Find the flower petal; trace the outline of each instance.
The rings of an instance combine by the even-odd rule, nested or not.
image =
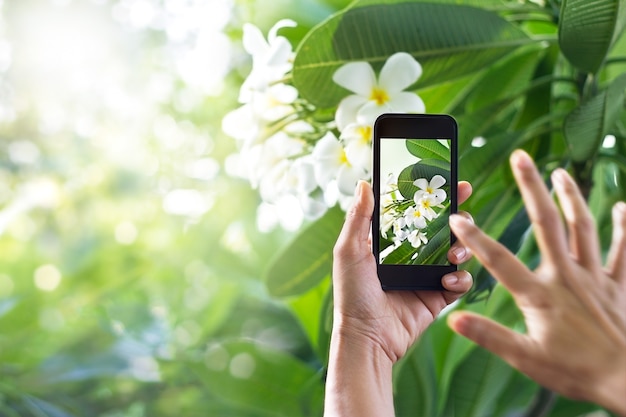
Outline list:
[[[333,81],[339,85],[363,97],[367,98],[370,96],[372,89],[376,84],[376,78],[373,70],[369,63],[365,62],[354,62],[343,65],[333,73]]]
[[[424,178],[419,178],[413,182],[414,185],[422,190],[426,190],[428,187],[428,183],[426,179]]]
[[[291,64],[288,62],[292,54],[292,46],[286,38],[282,37],[278,37],[270,44],[270,48],[265,58],[265,64],[278,69],[283,73],[277,76],[281,77],[291,68]]]
[[[343,131],[350,124],[356,123],[357,119],[357,114],[359,110],[367,101],[367,99],[357,95],[351,95],[343,98],[337,109],[335,120],[339,131]]]
[[[441,203],[446,200],[447,196],[447,193],[443,190],[439,189],[434,191],[434,204],[437,205]]]
[[[244,49],[253,57],[263,55],[269,50],[269,46],[262,33],[260,29],[254,25],[249,23],[245,23],[243,27],[243,37],[242,41]]]
[[[361,169],[366,172],[369,172],[370,168],[372,165],[372,148],[370,145],[359,140],[353,140],[346,144],[345,150],[348,161],[353,165]]]
[[[377,117],[384,113],[391,112],[394,110],[388,104],[388,102],[382,105],[378,105],[375,101],[368,101],[357,111],[357,123],[362,124],[368,124],[373,125]]]
[[[393,112],[412,113],[425,113],[425,105],[423,101],[417,94],[409,92],[400,92],[393,95],[387,103],[387,105],[391,108]]]
[[[362,175],[361,170],[357,169],[346,164],[343,164],[339,170],[337,176],[337,185],[341,193],[348,196],[352,195],[357,184],[357,182],[361,179]]]
[[[268,39],[271,44],[278,37],[277,34],[278,30],[279,30],[285,27],[296,27],[297,23],[294,21],[290,19],[281,19],[273,25],[273,27],[269,30],[268,35]]]
[[[260,130],[260,126],[258,120],[255,115],[251,104],[245,104],[244,105],[226,114],[222,120],[222,130],[228,135],[247,144],[252,143],[256,138]]]
[[[385,90],[392,94],[402,91],[411,85],[415,83],[422,73],[422,67],[410,54],[403,52],[398,52],[388,58],[381,71],[379,78],[379,86]]]
[[[442,176],[440,175],[436,175],[431,178],[430,184],[430,188],[437,189],[444,185],[446,183],[446,179]]]

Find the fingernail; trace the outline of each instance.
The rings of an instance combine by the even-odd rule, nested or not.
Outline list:
[[[450,215],[449,220],[450,224],[454,226],[460,226],[464,224],[468,224],[471,222],[466,218],[458,214],[454,214]]]
[[[452,286],[458,283],[459,281],[459,277],[455,275],[451,274],[452,275],[448,275],[444,276],[444,282],[446,286]]]
[[[465,248],[463,247],[453,247],[451,250],[453,254],[457,260],[461,260],[465,257],[467,252]]]
[[[615,210],[620,211],[624,213],[626,213],[626,202],[625,202],[619,201],[621,202],[616,203],[614,207],[615,207]]]
[[[360,198],[362,194],[363,182],[362,180],[359,180],[357,183],[355,190],[355,194],[354,194],[357,199],[361,199]]]
[[[562,168],[558,168],[552,172],[551,177],[551,178],[553,185],[558,185],[559,187],[563,187],[566,179],[565,174],[566,176],[565,172]]]
[[[513,152],[511,156],[511,161],[512,165],[522,169],[527,169],[532,168],[534,164],[531,157],[523,150],[518,149]]]

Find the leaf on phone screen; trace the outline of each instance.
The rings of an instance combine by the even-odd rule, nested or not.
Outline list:
[[[406,147],[411,154],[421,159],[434,159],[450,162],[450,149],[437,140],[408,139],[406,142]]]
[[[450,240],[450,231],[448,223],[448,213],[447,210],[441,213],[439,217],[433,221],[429,227],[429,241],[427,245],[425,245],[418,255],[411,263],[417,265],[421,264],[432,265],[445,265],[449,264],[447,257],[447,251]]]

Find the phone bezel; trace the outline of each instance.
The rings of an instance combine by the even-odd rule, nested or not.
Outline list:
[[[387,113],[378,117],[375,122],[373,132],[373,189],[375,200],[375,205],[372,220],[372,250],[376,260],[378,274],[383,290],[444,290],[440,279],[446,274],[457,270],[457,265],[406,265],[384,264],[379,263],[380,197],[380,146],[381,138],[427,139],[450,139],[451,173],[451,193],[450,213],[457,213],[458,159],[458,130],[456,121],[453,117],[443,114],[407,114]],[[456,238],[450,231],[450,246],[455,242]]]

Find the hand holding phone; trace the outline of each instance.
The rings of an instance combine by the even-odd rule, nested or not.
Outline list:
[[[442,290],[441,277],[458,269],[448,261],[447,253],[455,239],[448,225],[449,214],[457,212],[457,126],[454,119],[447,115],[411,114],[383,114],[376,121],[374,128],[374,158],[373,181],[375,204],[373,219],[373,250],[382,287],[387,290],[397,289],[414,290]]]

